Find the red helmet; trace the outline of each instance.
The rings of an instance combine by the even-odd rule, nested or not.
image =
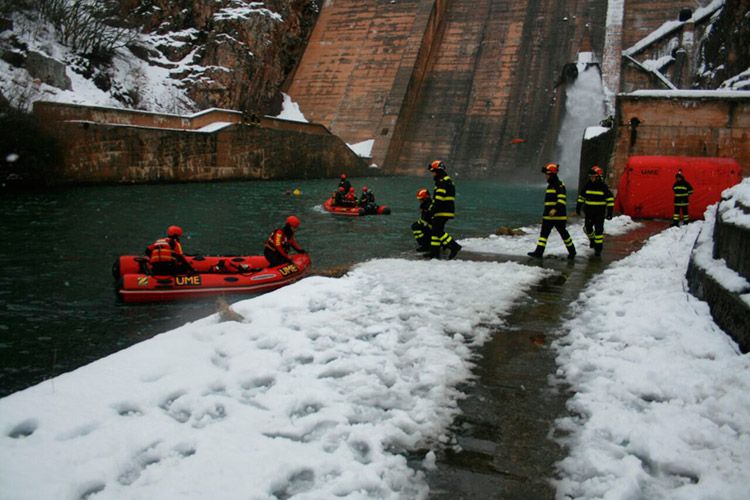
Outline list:
[[[418,200],[422,200],[426,199],[430,197],[430,194],[428,190],[424,188],[417,190],[416,196]]]
[[[596,166],[592,166],[590,170],[590,171],[589,175],[596,176],[601,176],[603,175],[603,171],[600,167]]]
[[[300,225],[300,220],[296,216],[292,215],[286,218],[286,224],[295,229],[297,229]]]
[[[341,186],[339,188],[338,186],[338,191],[340,192],[344,192],[344,188],[345,187]]]
[[[445,170],[445,166],[443,162],[439,160],[433,160],[428,167],[428,170],[433,172],[439,170]]]
[[[172,237],[178,237],[182,236],[183,232],[182,228],[178,226],[174,225],[168,227],[167,232],[167,236]]]
[[[363,192],[367,192],[368,190],[367,186],[363,186],[362,189]]]
[[[341,179],[346,179],[347,177],[348,176],[344,173],[343,172],[340,176]]]
[[[559,171],[559,165],[554,163],[549,163],[542,168],[542,173],[547,174],[557,174]]]
[[[355,192],[355,191],[354,187],[350,187],[349,192],[351,193]]]

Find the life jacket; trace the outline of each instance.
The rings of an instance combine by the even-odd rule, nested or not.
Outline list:
[[[290,246],[299,251],[299,247],[294,240],[289,238],[283,229],[275,229],[269,236],[265,244],[265,249],[279,254],[288,259],[289,255]]]
[[[177,259],[177,255],[182,253],[182,249],[179,241],[166,237],[157,240],[148,247],[150,256],[149,261],[152,265],[154,263],[175,262]]]

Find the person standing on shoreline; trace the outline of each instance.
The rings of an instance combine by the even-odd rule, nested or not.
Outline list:
[[[439,160],[435,160],[428,166],[428,170],[432,172],[435,185],[430,210],[432,228],[431,235],[431,245],[430,252],[427,256],[431,258],[440,259],[442,248],[448,248],[450,252],[448,259],[454,259],[461,247],[445,230],[446,223],[455,217],[455,187],[451,178],[447,175],[444,163]]]
[[[682,170],[679,170],[675,175],[675,181],[672,187],[674,195],[674,209],[672,222],[671,226],[679,226],[681,221],[686,225],[689,221],[689,216],[688,212],[689,204],[689,197],[693,192],[693,188],[691,184],[685,180]]]
[[[604,219],[611,220],[613,215],[614,203],[614,197],[611,191],[603,179],[603,170],[597,166],[592,166],[589,173],[589,180],[585,185],[577,200],[576,214],[580,215],[582,208],[585,214],[584,231],[589,239],[591,248],[594,248],[595,256],[600,256],[603,248],[604,232]]]
[[[567,220],[567,198],[565,184],[558,178],[559,165],[554,163],[549,163],[542,168],[542,172],[547,176],[547,185],[544,202],[543,218],[540,235],[535,250],[526,254],[532,257],[542,258],[545,250],[548,238],[553,228],[557,230],[561,237],[568,251],[568,259],[574,259],[576,254],[576,250],[571,236],[566,228]]]

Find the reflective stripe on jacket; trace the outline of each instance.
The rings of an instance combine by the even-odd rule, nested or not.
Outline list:
[[[688,206],[689,196],[693,193],[693,189],[691,185],[687,181],[683,180],[679,180],[674,183],[672,188],[674,193],[674,206]]]
[[[567,200],[566,188],[563,182],[554,175],[550,177],[545,193],[543,217],[544,220],[567,220],[566,206]],[[549,214],[553,208],[555,211],[554,215]]]
[[[455,218],[455,187],[451,178],[447,174],[441,178],[435,180],[435,187],[433,193],[430,211],[432,217]]]
[[[614,197],[610,189],[603,180],[599,179],[595,181],[589,180],[584,187],[582,193],[578,195],[577,204],[578,202],[577,210],[579,210],[581,205],[585,205],[585,211],[587,215],[598,214],[603,214],[606,207],[608,213],[612,212],[614,205]]]

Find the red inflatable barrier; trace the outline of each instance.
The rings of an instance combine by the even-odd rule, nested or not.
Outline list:
[[[674,197],[672,189],[677,171],[682,170],[685,180],[693,186],[693,192],[689,202],[689,214],[691,219],[702,219],[707,206],[719,201],[723,190],[742,181],[742,169],[738,162],[731,158],[662,156],[630,156],[618,186],[616,201],[616,209],[621,213],[638,218],[672,218]]]

